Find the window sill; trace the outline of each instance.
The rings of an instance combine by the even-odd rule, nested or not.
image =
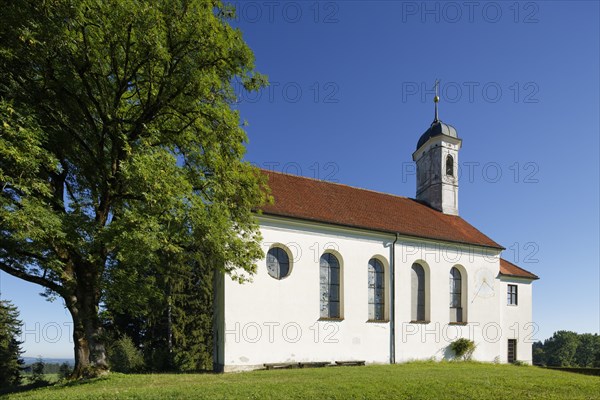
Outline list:
[[[456,325],[461,326],[466,325],[469,323],[467,322],[449,322],[448,325]]]
[[[366,323],[389,323],[389,320],[367,320]]]
[[[328,318],[322,317],[317,320],[319,321],[328,321],[337,322],[342,321],[345,319],[343,318]]]
[[[507,306],[512,307],[518,307],[518,304],[507,304]]]
[[[420,321],[410,321],[411,324],[428,324],[432,321],[418,320]]]

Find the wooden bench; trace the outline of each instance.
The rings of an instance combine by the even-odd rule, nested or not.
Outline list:
[[[335,361],[335,364],[338,366],[363,366],[365,365],[365,361],[353,360],[349,361]]]
[[[276,369],[285,369],[298,368],[300,364],[296,363],[265,363],[264,366],[267,370]]]
[[[300,368],[312,368],[325,367],[331,365],[331,363],[329,362],[302,362],[298,364]]]
[[[282,369],[305,368],[315,368],[331,366],[364,366],[366,361],[358,360],[351,360],[349,361],[335,361],[335,365],[328,361],[320,362],[303,362],[295,363],[297,362],[283,363],[267,363],[263,364],[266,370]]]

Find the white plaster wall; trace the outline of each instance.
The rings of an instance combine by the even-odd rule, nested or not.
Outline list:
[[[332,227],[327,225],[302,223],[264,216],[260,218],[265,252],[275,243],[285,245],[293,255],[292,270],[287,278],[276,280],[268,275],[264,259],[260,260],[251,283],[239,284],[225,276],[222,335],[225,341],[223,359],[225,371],[259,368],[265,363],[363,360],[369,363],[388,363],[390,359],[390,322],[368,322],[367,265],[372,256],[382,260],[386,269],[386,313],[389,313],[389,262],[394,236]],[[531,321],[531,285],[526,279],[519,282],[519,306],[509,308],[506,304],[506,281],[499,278],[499,250],[407,238],[400,238],[396,245],[396,363],[417,359],[434,359],[452,358],[447,346],[457,337],[466,337],[475,341],[477,346],[473,358],[478,360],[507,362],[507,338],[512,338],[510,328],[514,323],[524,324]],[[319,260],[324,251],[333,251],[338,257],[342,266],[342,321],[321,321],[319,313]],[[426,270],[427,324],[411,323],[411,267],[414,262],[420,262]],[[449,270],[457,265],[463,274],[463,302],[464,325],[449,325]],[[482,275],[492,276],[493,292],[478,296],[477,289]],[[531,348],[518,343],[518,360],[531,360]]]
[[[484,297],[477,287],[482,283],[476,280],[482,271],[495,278],[499,271],[498,251],[485,249],[474,246],[414,240],[402,240],[398,244],[396,263],[396,298],[397,332],[396,337],[397,361],[433,358],[437,359],[452,358],[453,354],[447,348],[451,342],[460,337],[468,338],[476,343],[477,347],[473,355],[474,359],[485,361],[493,361],[500,351],[499,340],[495,340],[496,333],[500,327],[500,312],[498,300],[501,283],[496,279],[491,280],[495,290]],[[411,279],[411,267],[416,261],[425,267],[427,285],[426,288],[426,323],[411,323],[411,306],[410,301]],[[464,324],[451,324],[449,304],[449,277],[450,269],[456,265],[461,271],[463,283],[462,303]],[[493,341],[487,340],[487,336],[495,336]]]
[[[325,228],[308,230],[300,225],[263,219],[261,229],[263,237],[265,254],[274,242],[284,244],[293,255],[291,275],[281,280],[277,280],[268,275],[264,259],[259,261],[253,282],[241,285],[226,277],[225,284],[225,371],[257,367],[264,363],[357,360],[364,360],[370,363],[389,363],[389,322],[368,323],[367,285],[368,261],[375,256],[383,260],[385,267],[389,266],[389,236],[362,234]],[[334,250],[342,266],[342,321],[320,321],[319,260],[324,251]],[[389,272],[387,286],[389,290]]]
[[[502,319],[502,324],[505,334],[502,343],[502,362],[506,362],[508,353],[508,339],[517,339],[517,360],[526,362],[532,364],[532,347],[538,328],[532,318],[532,281],[518,278],[504,276],[500,280],[500,284],[505,297],[501,299]],[[518,303],[516,306],[507,304],[507,296],[508,284],[515,284],[518,288]]]

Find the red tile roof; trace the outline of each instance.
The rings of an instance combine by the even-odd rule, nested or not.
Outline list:
[[[458,216],[447,215],[413,199],[348,186],[304,177],[262,170],[268,177],[268,184],[275,202],[262,207],[263,214],[272,215],[391,233],[398,233],[403,235],[503,249],[504,248]]]
[[[500,258],[500,273],[501,275],[518,277],[531,279],[536,280],[540,278],[538,276],[530,272],[515,265],[504,259]]]

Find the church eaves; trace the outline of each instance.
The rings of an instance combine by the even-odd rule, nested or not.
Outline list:
[[[500,258],[500,275],[512,277],[526,278],[527,279],[536,280],[540,278],[538,276],[504,259]]]

